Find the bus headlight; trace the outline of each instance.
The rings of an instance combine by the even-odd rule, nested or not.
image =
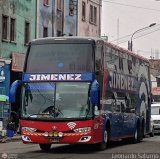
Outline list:
[[[38,129],[34,128],[26,127],[22,127],[22,131],[25,131],[34,132]]]
[[[58,135],[59,137],[63,137],[63,132],[59,132]]]
[[[46,137],[48,137],[49,133],[47,132],[46,131],[43,135]]]
[[[87,132],[91,131],[91,127],[83,127],[85,128],[80,128],[72,130],[75,132]]]

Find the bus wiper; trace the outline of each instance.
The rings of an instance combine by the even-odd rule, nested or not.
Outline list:
[[[32,114],[28,116],[28,118],[32,117],[33,118],[37,118],[40,114],[40,116],[43,115],[50,115],[46,113],[40,113],[38,114]]]
[[[87,118],[90,111],[90,109],[86,109],[86,113],[85,118]]]
[[[89,98],[87,102],[88,108],[86,109],[86,113],[85,118],[87,118],[90,111],[90,105]]]

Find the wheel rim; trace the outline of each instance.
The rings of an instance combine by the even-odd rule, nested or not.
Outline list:
[[[104,142],[107,143],[108,139],[108,135],[106,129],[104,132]]]
[[[136,128],[135,134],[135,138],[137,141],[137,130]]]

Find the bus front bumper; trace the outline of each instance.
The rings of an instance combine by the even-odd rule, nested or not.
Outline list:
[[[46,136],[45,133],[28,132],[22,132],[22,139],[23,143],[27,143],[44,144],[79,144],[77,143],[81,144],[85,143],[86,144],[92,144],[96,142],[94,141],[93,140],[92,134],[91,132],[75,133],[64,133],[63,136],[59,137],[60,136]]]

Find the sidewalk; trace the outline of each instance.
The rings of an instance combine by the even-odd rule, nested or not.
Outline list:
[[[21,140],[21,135],[20,134],[16,134],[12,137],[6,137],[8,136],[3,137],[0,137],[0,143],[14,142],[15,141]]]

